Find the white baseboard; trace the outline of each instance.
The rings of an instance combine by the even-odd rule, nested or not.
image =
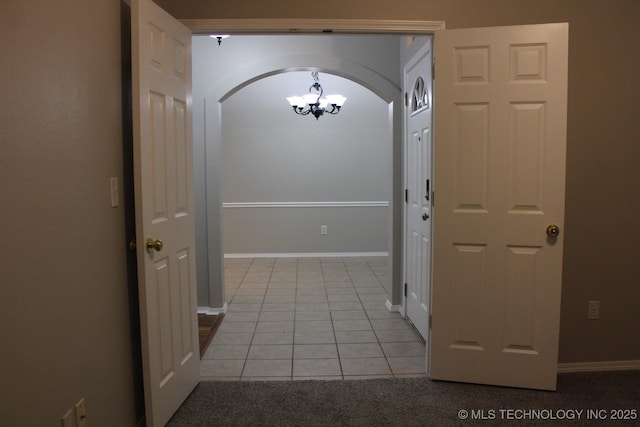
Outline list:
[[[197,312],[199,313],[197,314],[216,315],[223,314],[227,312],[228,306],[226,302],[223,307],[219,308],[205,307],[198,307]]]
[[[624,361],[589,362],[573,363],[562,363],[558,364],[558,373],[585,372],[611,371],[630,370],[640,370],[640,360],[626,360]]]
[[[402,305],[394,305],[387,299],[385,302],[385,304],[387,308],[390,312],[402,312]]]
[[[318,257],[322,258],[331,257],[383,257],[388,256],[388,252],[324,252],[320,253],[225,253],[223,257],[231,259],[234,258],[301,258]]]

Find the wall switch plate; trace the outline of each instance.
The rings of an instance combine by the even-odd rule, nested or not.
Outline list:
[[[588,304],[588,319],[591,320],[595,320],[599,319],[599,315],[600,301],[589,301]]]
[[[77,427],[75,418],[74,411],[73,409],[69,409],[62,418],[61,422],[61,426],[64,427]]]
[[[321,235],[327,235],[328,233],[328,229],[326,225],[322,225],[321,228]]]
[[[111,207],[118,207],[119,205],[119,199],[118,178],[116,177],[111,177],[110,180],[110,185],[111,203]]]
[[[81,399],[76,403],[75,408],[75,415],[76,427],[87,427],[86,416],[86,408],[84,398]]]

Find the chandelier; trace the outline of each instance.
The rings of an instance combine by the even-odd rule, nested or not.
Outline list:
[[[328,95],[322,99],[323,89],[319,82],[318,72],[311,72],[314,82],[309,89],[309,93],[301,96],[292,96],[287,98],[295,113],[303,116],[311,114],[317,119],[325,113],[334,115],[339,113],[340,110],[347,98],[341,95]]]

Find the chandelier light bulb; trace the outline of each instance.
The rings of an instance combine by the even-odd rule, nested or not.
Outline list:
[[[329,95],[323,98],[323,89],[319,82],[318,72],[311,72],[315,82],[309,87],[309,93],[301,96],[291,96],[286,98],[296,114],[305,116],[311,114],[317,119],[325,113],[334,115],[338,114],[341,108],[344,104],[347,98],[339,94]]]

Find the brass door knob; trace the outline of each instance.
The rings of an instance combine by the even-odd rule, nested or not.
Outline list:
[[[155,240],[149,237],[146,241],[146,249],[148,252],[152,252],[153,250],[158,251],[158,252],[162,250],[163,246],[163,241],[158,239]]]
[[[555,225],[556,224],[552,224],[548,226],[546,230],[546,234],[550,237],[554,238],[558,236],[560,234],[560,230],[559,226]]]

